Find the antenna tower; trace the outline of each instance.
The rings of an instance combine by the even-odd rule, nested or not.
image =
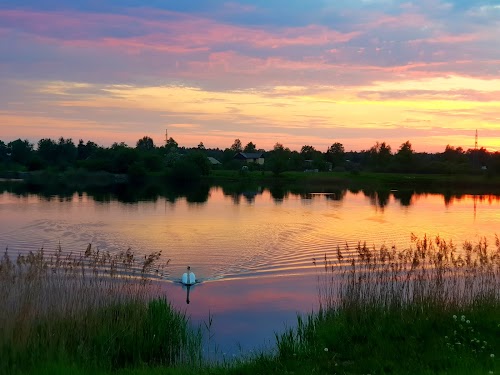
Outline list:
[[[473,157],[473,167],[477,168],[479,167],[478,158],[478,132],[476,128],[475,137],[475,145]]]

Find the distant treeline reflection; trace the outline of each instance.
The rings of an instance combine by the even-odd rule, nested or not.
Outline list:
[[[202,204],[208,201],[211,189],[220,188],[225,196],[230,197],[234,204],[252,204],[258,196],[268,192],[276,204],[280,204],[284,200],[292,196],[299,197],[304,200],[324,199],[341,202],[348,192],[355,194],[362,194],[369,199],[370,204],[379,208],[385,208],[392,198],[402,206],[411,206],[416,196],[430,194],[438,194],[442,196],[445,205],[449,205],[454,200],[459,200],[468,195],[472,195],[476,201],[491,200],[500,201],[500,195],[494,194],[477,194],[467,191],[454,191],[438,192],[430,190],[402,189],[344,188],[330,188],[323,190],[308,191],[302,186],[276,184],[265,186],[243,183],[232,183],[213,185],[206,183],[201,183],[197,185],[183,186],[159,184],[150,184],[138,186],[133,186],[129,184],[117,184],[89,187],[82,189],[75,188],[62,185],[58,187],[53,185],[47,186],[24,183],[0,183],[0,193],[8,192],[20,196],[36,195],[48,201],[54,200],[69,201],[73,199],[75,194],[81,196],[86,195],[98,202],[105,202],[118,201],[124,203],[136,203],[142,201],[156,201],[163,198],[173,203],[180,199],[184,199],[190,204]]]

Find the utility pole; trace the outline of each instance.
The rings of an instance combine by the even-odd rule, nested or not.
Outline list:
[[[168,129],[166,129],[165,132],[165,146],[167,144],[168,140]]]

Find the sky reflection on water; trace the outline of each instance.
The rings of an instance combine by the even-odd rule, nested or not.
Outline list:
[[[244,350],[274,343],[274,332],[294,324],[297,312],[306,313],[318,307],[317,267],[313,263],[347,244],[352,252],[359,241],[366,241],[369,246],[396,245],[399,249],[409,247],[411,232],[421,237],[439,235],[447,240],[452,239],[459,247],[465,239],[474,242],[486,235],[491,244],[500,227],[500,195],[448,195],[425,193],[419,194],[397,191],[382,192],[341,190],[315,194],[294,194],[288,191],[279,200],[267,189],[238,192],[217,187],[209,189],[207,201],[194,203],[185,196],[163,197],[128,204],[112,198],[100,201],[88,194],[73,194],[67,197],[45,197],[34,194],[0,193],[0,246],[12,253],[36,250],[43,246],[47,251],[55,250],[59,242],[65,252],[83,253],[88,243],[102,250],[123,251],[130,247],[140,257],[155,251],[163,250],[163,262],[171,260],[165,269],[159,271],[166,294],[175,306],[186,311],[196,325],[208,320],[209,313],[214,316],[214,334],[221,351],[234,354],[240,344]],[[186,304],[186,292],[175,282],[185,271],[186,265],[191,265],[198,278],[206,281],[191,291],[191,304]]]

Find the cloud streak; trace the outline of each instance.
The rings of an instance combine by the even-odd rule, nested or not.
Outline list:
[[[500,49],[497,45],[500,11],[494,3],[486,1],[470,4],[430,0],[416,4],[380,1],[341,3],[310,1],[308,8],[293,4],[284,10],[280,1],[271,3],[259,1],[212,2],[205,6],[191,3],[154,6],[130,0],[89,7],[87,3],[76,1],[69,7],[56,9],[28,1],[22,9],[8,0],[0,9],[0,68],[3,72],[0,84],[9,89],[0,95],[0,130],[10,138],[25,133],[29,120],[40,125],[30,127],[32,138],[42,138],[41,134],[76,137],[78,126],[107,140],[115,134],[125,137],[130,144],[143,129],[156,134],[160,142],[166,126],[175,129],[176,138],[195,146],[206,135],[221,148],[240,134],[259,141],[264,148],[286,139],[298,148],[308,140],[321,148],[337,140],[354,149],[367,148],[382,135],[396,144],[412,137],[416,148],[434,150],[444,147],[438,137],[435,143],[424,134],[429,127],[442,129],[463,143],[463,130],[473,131],[478,125],[486,130],[499,129]],[[500,148],[500,137],[492,132],[488,141],[491,148]],[[274,17],[281,10],[287,17]]]

